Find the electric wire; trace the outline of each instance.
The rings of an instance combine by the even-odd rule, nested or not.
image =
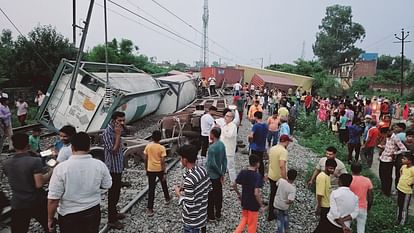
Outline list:
[[[9,17],[1,7],[0,6],[0,10],[7,19],[12,25],[15,29],[26,41],[26,42],[30,42],[29,41],[23,34],[19,29]],[[39,58],[47,67],[51,73],[52,75],[54,72],[51,67],[43,58],[38,52],[34,46],[30,43],[28,43],[31,48],[32,48],[35,53]]]
[[[201,49],[202,49],[202,46],[182,36],[175,32],[164,27],[159,24],[156,23],[125,7],[120,4],[115,2],[111,0],[107,0],[111,3],[117,7],[130,13],[147,22],[181,39]],[[234,61],[236,60],[233,60],[235,59],[229,58],[209,49],[208,48],[208,52],[212,54],[222,58],[223,60]]]
[[[163,9],[172,15],[180,21],[182,22],[195,31],[200,34],[203,35],[203,32],[202,32],[196,28],[179,16],[157,1],[155,0],[150,0],[153,2],[161,8]],[[231,54],[236,58],[240,58],[238,55],[232,52],[222,45],[209,37],[208,36],[208,40],[222,49]],[[247,60],[245,59],[239,59],[242,60]]]
[[[198,48],[191,47],[191,45],[187,44],[182,41],[178,40],[177,39],[166,34],[149,27],[142,23],[138,21],[124,15],[108,7],[108,11],[112,12],[114,14],[119,16],[123,18],[139,25],[145,28],[146,29],[161,35],[185,46],[194,50],[197,50],[198,52]],[[95,6],[96,5],[103,8],[103,5],[100,4],[95,2]]]

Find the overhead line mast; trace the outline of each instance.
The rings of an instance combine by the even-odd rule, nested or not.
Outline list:
[[[204,67],[208,66],[208,27],[209,13],[208,4],[208,0],[204,0],[204,12],[202,17],[203,23],[203,44],[202,42],[203,65]]]

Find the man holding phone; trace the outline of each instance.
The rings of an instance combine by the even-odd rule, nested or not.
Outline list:
[[[105,162],[110,172],[112,179],[112,186],[109,190],[108,195],[108,225],[110,228],[119,229],[117,230],[123,229],[124,225],[118,220],[125,218],[125,215],[118,213],[116,206],[119,200],[121,187],[122,172],[124,167],[124,161],[123,146],[121,140],[121,135],[124,130],[125,124],[125,113],[117,111],[112,114],[111,121],[103,133],[102,136],[104,143]]]

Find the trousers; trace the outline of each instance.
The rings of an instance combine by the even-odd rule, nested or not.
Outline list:
[[[160,181],[164,195],[166,201],[167,199],[167,202],[170,198],[168,190],[167,183],[166,179],[164,179],[164,174],[161,170],[161,172],[151,172],[147,171],[148,181],[149,186],[148,195],[148,199],[147,208],[152,210],[153,209],[155,193],[156,183],[157,176]]]
[[[208,194],[208,206],[207,211],[208,215],[208,219],[212,220],[216,218],[221,218],[221,214],[222,204],[223,198],[222,185],[220,178],[216,179],[210,179],[212,184],[212,189]]]
[[[112,178],[112,185],[108,192],[108,221],[111,223],[118,221],[117,216],[118,212],[116,207],[118,203],[120,195],[121,185],[122,173],[110,173]]]
[[[257,228],[258,216],[259,212],[258,211],[242,210],[242,217],[239,224],[235,230],[234,233],[242,233],[244,230],[246,225],[247,225],[248,233],[256,233]]]
[[[96,205],[96,206],[80,212],[69,214],[63,216],[59,215],[58,220],[59,225],[61,233],[95,233],[99,231],[100,220],[101,218],[100,205]]]
[[[381,189],[384,195],[389,196],[391,195],[392,179],[393,162],[384,162],[380,161],[379,172],[380,179],[381,183]]]

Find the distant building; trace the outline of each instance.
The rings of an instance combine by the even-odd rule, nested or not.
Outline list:
[[[357,80],[362,77],[371,77],[376,75],[376,71],[378,54],[376,53],[364,53],[360,55],[357,61],[346,62],[338,65],[340,66],[333,70],[333,75],[337,77],[341,85],[345,89],[349,89],[352,85],[352,81]]]

